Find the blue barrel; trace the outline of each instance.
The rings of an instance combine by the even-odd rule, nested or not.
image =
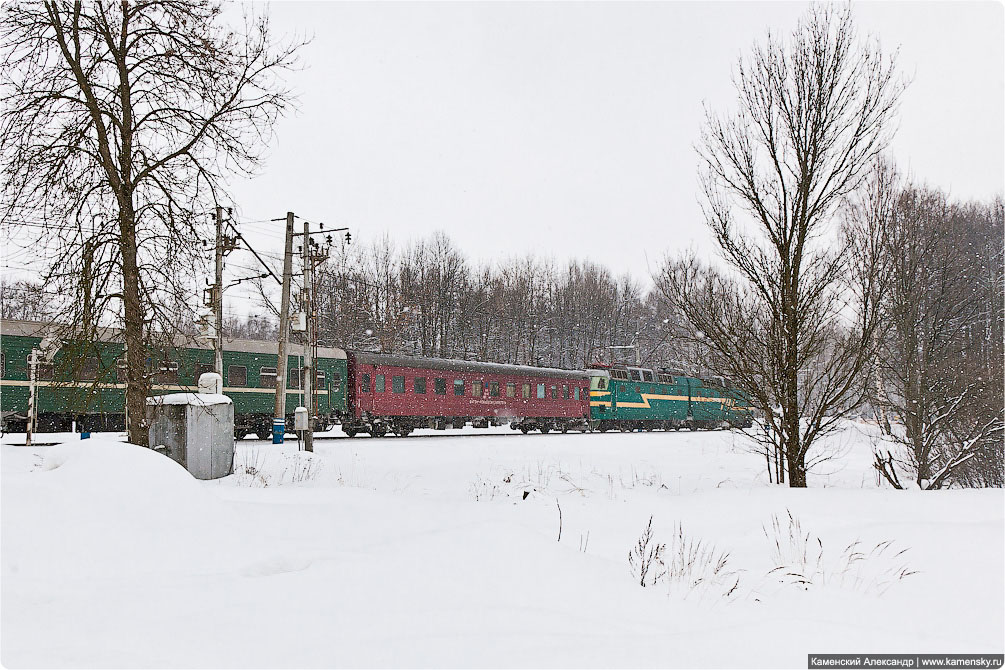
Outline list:
[[[285,428],[285,418],[273,418],[273,433],[272,444],[284,444]]]
[[[90,431],[84,430],[82,430],[80,434],[80,438],[81,440],[90,438]]]

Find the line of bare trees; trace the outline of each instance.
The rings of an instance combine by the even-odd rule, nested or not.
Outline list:
[[[891,165],[881,165],[850,217],[857,238],[874,240],[880,252],[884,282],[880,295],[881,329],[878,335],[871,400],[879,415],[885,438],[875,445],[875,468],[895,488],[937,489],[952,485],[1003,486],[1003,361],[1005,357],[1003,257],[1003,202],[1000,196],[990,203],[952,203],[944,192],[903,180]]]
[[[488,266],[475,267],[443,232],[400,246],[386,236],[365,247],[339,246],[317,274],[319,331],[322,345],[430,356],[453,357],[577,369],[593,361],[634,360],[636,344],[640,362],[650,364],[676,364],[697,371],[701,360],[690,345],[683,346],[668,338],[671,314],[658,294],[645,295],[640,285],[628,275],[616,277],[606,268],[590,261],[572,261],[564,265],[532,256],[513,258]]]

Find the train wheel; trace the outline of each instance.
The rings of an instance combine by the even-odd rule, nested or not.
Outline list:
[[[384,437],[386,433],[386,427],[382,425],[378,425],[373,427],[371,431],[371,436],[379,438]]]
[[[529,431],[530,430],[529,427],[521,425],[519,429],[520,429],[522,433],[526,435]]]
[[[271,428],[266,427],[266,428],[259,427],[254,431],[259,440],[266,440],[271,438],[272,434]]]
[[[347,427],[343,426],[343,431],[347,436],[351,438],[355,436],[357,433],[356,429],[353,427]]]
[[[598,430],[602,433],[606,433],[609,428],[608,424],[602,423],[598,426]]]
[[[551,430],[550,427],[546,426],[542,426],[540,429],[540,431],[544,434],[546,434]]]
[[[564,435],[565,434],[569,431],[568,425],[564,424],[561,427],[561,431]]]

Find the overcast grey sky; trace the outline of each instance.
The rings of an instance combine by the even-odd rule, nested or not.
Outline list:
[[[303,53],[304,70],[290,80],[301,93],[299,113],[282,120],[263,174],[234,186],[235,204],[244,221],[275,218],[290,210],[313,220],[349,226],[364,243],[385,232],[401,242],[445,230],[472,259],[489,261],[531,251],[557,259],[590,258],[642,279],[665,252],[688,247],[711,251],[698,204],[697,162],[692,148],[701,127],[703,102],[718,111],[734,100],[729,78],[738,57],[770,30],[788,33],[808,6],[804,3],[365,3],[272,3],[273,26],[280,33],[313,33],[314,41]],[[988,198],[1003,190],[1005,145],[1003,6],[999,3],[855,3],[858,31],[877,35],[885,51],[900,48],[899,68],[913,80],[903,97],[893,157],[917,178],[947,189],[958,198]],[[255,246],[280,251],[280,223],[274,237],[260,234],[265,225],[251,225]]]

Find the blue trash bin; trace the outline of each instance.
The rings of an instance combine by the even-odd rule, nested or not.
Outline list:
[[[284,444],[285,428],[285,418],[273,418],[273,429],[272,444]]]

